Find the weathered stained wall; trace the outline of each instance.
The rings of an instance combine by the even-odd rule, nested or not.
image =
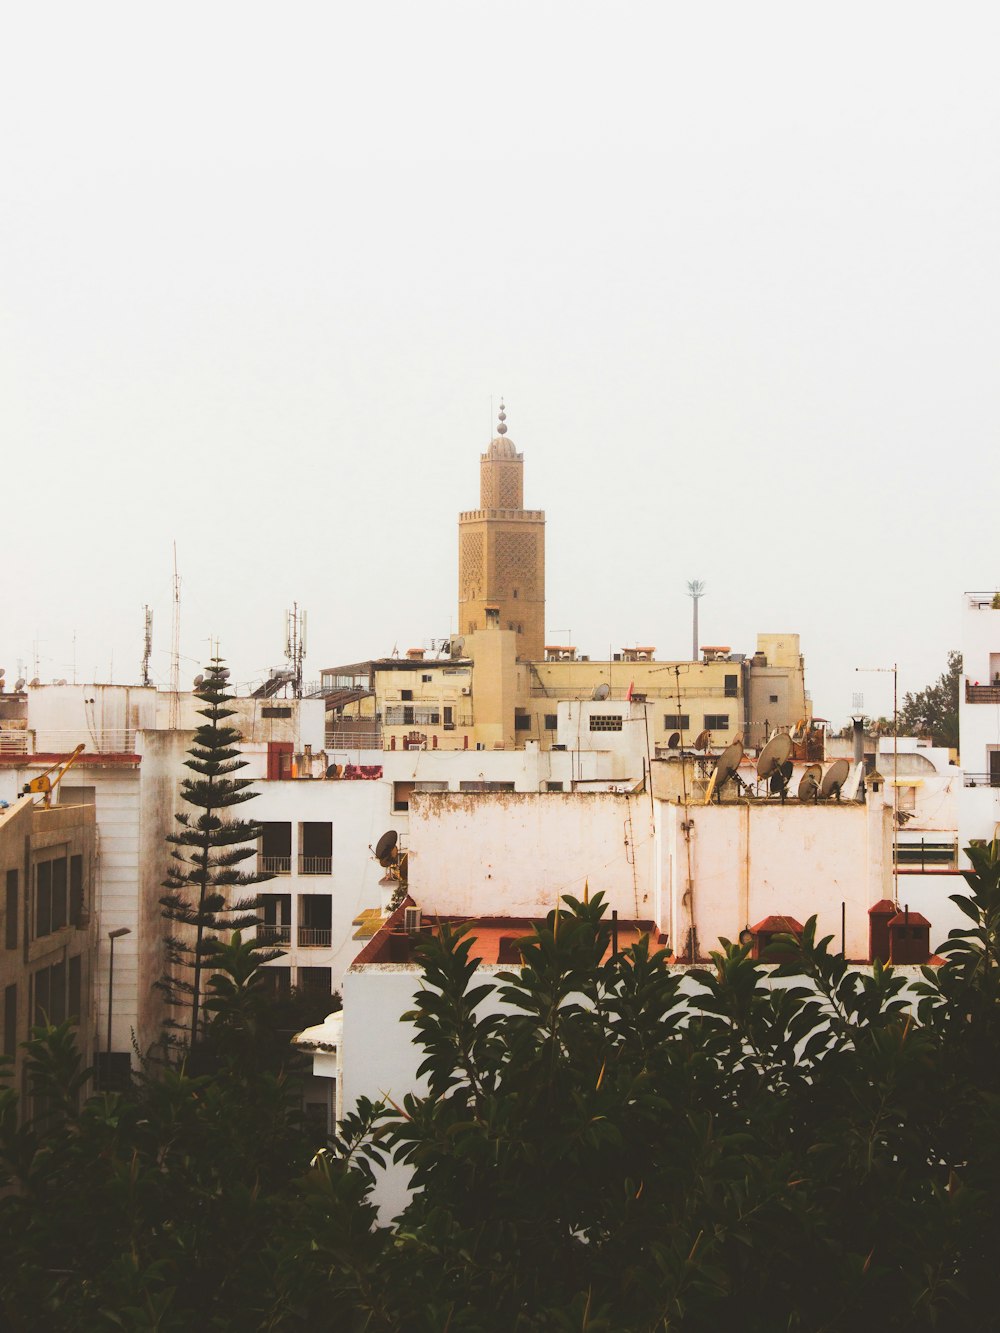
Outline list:
[[[841,902],[846,903],[846,947],[848,958],[863,959],[868,955],[868,908],[891,892],[891,810],[880,803],[828,802],[815,805],[790,803],[737,803],[683,807],[658,801],[660,898],[657,911],[678,950],[683,949],[692,913],[701,957],[716,946],[720,936],[735,941],[741,930],[770,915],[789,915],[803,922],[816,913],[820,935],[831,934],[838,948],[841,940]],[[688,893],[688,848],[693,894]],[[684,822],[690,823],[690,839],[685,838]]]
[[[654,846],[650,797],[583,793],[519,793],[465,794],[416,794],[410,808],[410,893],[428,913],[497,914],[513,916],[544,916],[564,893],[582,897],[587,881],[591,894],[604,890],[610,906],[631,919],[649,918],[652,910]]]

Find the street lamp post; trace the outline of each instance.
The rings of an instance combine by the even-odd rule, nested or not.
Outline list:
[[[687,583],[688,595],[692,598],[693,606],[693,621],[692,630],[693,634],[692,661],[697,662],[699,657],[698,606],[699,599],[703,595],[705,586],[704,582],[699,580],[692,580]]]
[[[113,980],[114,972],[114,952],[115,940],[131,933],[130,927],[122,927],[108,932],[108,937],[110,945],[107,1018],[107,1038],[106,1051],[110,1056],[112,1045]]]

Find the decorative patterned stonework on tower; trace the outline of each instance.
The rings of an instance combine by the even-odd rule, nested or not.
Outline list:
[[[459,633],[463,635],[491,627],[514,630],[517,634],[517,656],[519,660],[544,660],[544,511],[523,509],[523,458],[507,435],[506,412],[501,401],[496,436],[480,459],[480,509],[461,513],[459,523]]]

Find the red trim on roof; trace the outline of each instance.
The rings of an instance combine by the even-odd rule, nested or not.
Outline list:
[[[770,915],[750,928],[752,933],[757,934],[762,932],[769,933],[801,934],[804,928],[802,924],[790,916]]]

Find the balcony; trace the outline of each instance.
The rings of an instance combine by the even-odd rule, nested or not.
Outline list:
[[[271,855],[259,854],[258,859],[258,868],[261,874],[278,875],[291,875],[291,855]]]
[[[979,773],[963,772],[963,786],[968,787],[985,787],[1000,788],[1000,773]]]
[[[298,930],[298,945],[302,948],[331,948],[332,928],[322,928],[300,926]]]
[[[257,940],[258,944],[279,945],[291,945],[291,929],[289,925],[279,925],[260,923],[257,927]]]
[[[302,875],[328,875],[332,873],[332,857],[328,855],[308,855],[300,854],[298,860],[298,873]]]
[[[966,703],[1000,704],[1000,684],[982,685],[966,682],[965,689],[965,699]]]

